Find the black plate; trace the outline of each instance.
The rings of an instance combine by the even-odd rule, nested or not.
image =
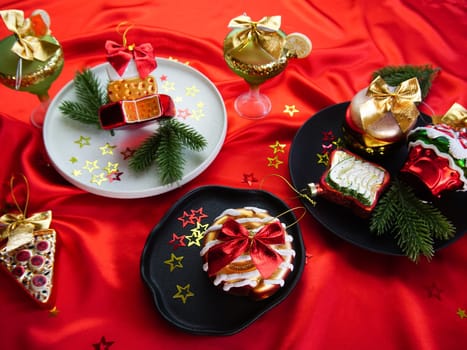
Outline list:
[[[244,297],[232,296],[215,287],[202,269],[202,260],[200,256],[200,247],[195,244],[188,245],[195,240],[184,240],[186,246],[176,247],[169,243],[174,233],[179,236],[190,236],[196,228],[196,220],[187,220],[183,213],[191,214],[192,209],[208,216],[198,215],[201,226],[209,224],[226,209],[250,206],[266,209],[273,216],[286,212],[289,208],[282,200],[265,191],[239,189],[217,186],[205,186],[188,193],[173,206],[159,223],[152,230],[143,249],[141,260],[141,273],[143,279],[153,294],[155,305],[164,318],[174,325],[186,331],[197,334],[226,335],[235,333],[245,328],[263,314],[285,299],[295,286],[301,276],[305,260],[305,249],[298,225],[292,225],[287,232],[293,237],[296,254],[294,268],[287,278],[283,287],[271,297],[261,301],[254,301]],[[189,290],[195,295],[187,297],[184,304],[183,299],[173,297],[177,292],[177,286],[186,287],[189,283]],[[178,257],[183,256],[181,268],[175,268],[170,272],[170,265],[164,262],[170,259],[172,253]],[[296,222],[296,216],[290,212],[280,217],[287,226]],[[204,232],[202,227],[196,230]]]
[[[331,131],[336,138],[341,137],[342,133],[341,129],[349,102],[345,102],[340,104],[334,105],[320,111],[303,124],[295,136],[289,153],[289,168],[292,182],[295,188],[299,190],[306,189],[308,184],[313,182],[317,183],[326,169],[323,164],[318,164],[317,154],[322,154],[323,132]],[[307,200],[302,201],[310,213],[326,228],[341,238],[355,245],[371,251],[393,255],[404,255],[391,235],[378,236],[370,232],[368,220],[357,218],[349,209],[322,199],[317,198],[317,205],[313,206]],[[456,227],[456,236],[449,240],[436,241],[434,247],[437,250],[447,246],[463,235],[467,229],[467,221],[465,217],[465,206],[467,195],[461,192],[445,193],[442,198],[433,203]],[[407,147],[401,147],[389,161],[379,163],[393,175],[397,174],[407,156]],[[424,124],[423,120],[429,120],[428,116],[422,115],[418,124]]]

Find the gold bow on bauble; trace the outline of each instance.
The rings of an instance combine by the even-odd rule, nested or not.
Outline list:
[[[34,231],[48,229],[52,219],[52,213],[50,210],[42,212],[36,213],[29,217],[26,214],[29,202],[29,184],[25,176],[21,175],[22,178],[26,186],[25,203],[24,209],[21,208],[16,198],[14,188],[14,184],[16,177],[12,176],[10,180],[10,189],[11,195],[20,214],[15,214],[9,213],[5,214],[0,217],[0,242],[7,238],[8,240],[5,248],[7,252],[15,249],[31,242],[34,238]]]
[[[467,129],[467,109],[458,103],[454,103],[448,111],[442,116],[433,116],[433,124],[438,124],[442,123],[451,126],[453,129],[458,130],[463,129]]]
[[[10,50],[23,59],[31,61],[35,59],[44,62],[52,56],[61,46],[45,36],[51,34],[48,25],[44,19],[47,14],[42,10],[38,10],[32,13],[31,18],[25,19],[23,11],[17,10],[5,10],[0,12],[0,14],[8,30],[12,31],[15,35],[16,41]]]
[[[274,57],[278,58],[281,53],[284,39],[276,33],[280,30],[281,20],[281,16],[268,16],[264,17],[258,21],[252,21],[250,17],[246,15],[242,15],[232,19],[227,26],[233,29],[240,29],[235,35],[232,40],[234,48],[241,49],[252,42],[257,42],[260,46]]]
[[[391,112],[398,124],[402,132],[405,133],[410,129],[413,122],[418,116],[419,112],[415,103],[422,101],[421,90],[417,78],[412,78],[402,82],[397,87],[393,88],[388,85],[380,75],[373,80],[368,88],[366,95],[371,98],[360,106],[360,114],[364,130],[384,116],[386,113]]]

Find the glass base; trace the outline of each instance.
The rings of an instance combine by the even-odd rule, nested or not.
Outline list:
[[[257,90],[253,89],[237,97],[234,104],[234,108],[241,117],[248,119],[261,119],[268,115],[271,110],[272,105],[270,99],[266,95],[262,94]]]
[[[43,127],[44,122],[47,111],[48,108],[50,103],[50,99],[46,99],[48,100],[41,101],[41,103],[31,112],[30,119],[32,125],[40,129]]]

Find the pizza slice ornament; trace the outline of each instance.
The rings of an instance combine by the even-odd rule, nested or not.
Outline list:
[[[50,228],[52,214],[50,210],[33,214],[28,217],[26,213],[29,189],[27,185],[26,206],[22,210],[16,200],[13,190],[14,176],[10,182],[12,196],[19,213],[7,213],[0,217],[0,268],[15,281],[35,303],[46,309],[53,309],[55,300],[54,289],[54,278],[55,256],[57,244],[57,236],[55,230]],[[26,178],[24,177],[25,183],[27,184]]]

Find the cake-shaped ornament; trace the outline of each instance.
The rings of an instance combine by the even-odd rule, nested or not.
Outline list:
[[[407,133],[414,128],[420,114],[418,107],[430,90],[432,81],[439,70],[426,66],[409,66],[385,67],[373,73],[371,82],[369,86],[359,91],[352,99],[345,116],[343,128],[343,138],[348,149],[366,158],[378,159],[389,156],[402,145],[405,145]]]
[[[28,217],[26,213],[27,203],[23,211],[18,205],[13,190],[14,176],[11,180],[11,192],[19,213],[8,213],[0,216],[0,268],[19,285],[34,302],[47,309],[53,309],[55,300],[54,283],[55,258],[57,237],[55,230],[50,228],[52,214],[51,210],[34,214]],[[27,194],[30,189],[27,185]]]
[[[170,96],[163,94],[158,94],[158,89],[155,77],[151,74],[157,66],[152,45],[146,42],[140,45],[128,44],[125,37],[128,30],[123,33],[123,43],[119,44],[110,40],[106,41],[105,48],[109,65],[107,69],[109,80],[107,87],[109,103],[101,107],[99,111],[100,124],[103,129],[111,129],[153,121],[161,117],[175,117],[175,106]]]
[[[408,136],[409,155],[400,171],[402,176],[421,195],[425,197],[440,197],[444,192],[455,191],[467,191],[467,110],[459,104],[454,104],[442,118],[432,118],[436,124],[419,127],[410,132]]]
[[[41,109],[36,110],[31,117],[31,122],[36,126],[42,126],[43,121],[49,100],[49,90],[51,85],[58,77],[63,67],[64,62],[63,51],[58,41],[52,34],[50,28],[50,18],[45,10],[35,10],[29,18],[25,18],[23,11],[12,9],[0,11],[1,17],[8,30],[14,33],[0,41],[0,83],[12,89],[28,92],[37,95],[42,104]]]
[[[254,207],[245,207],[233,209],[226,209],[217,217],[205,233],[204,244],[200,253],[204,262],[203,267],[215,286],[230,294],[241,296],[247,296],[254,300],[261,300],[269,297],[279,290],[286,282],[287,277],[293,269],[294,265],[295,253],[292,236],[288,234],[285,225],[276,217],[271,216],[267,210]]]
[[[332,202],[349,208],[357,215],[363,218],[368,218],[371,214],[378,202],[378,199],[387,187],[390,181],[390,175],[388,171],[382,167],[366,160],[344,149],[334,149],[330,155],[328,168],[321,177],[319,183],[312,183],[308,184],[308,189],[310,197],[322,197]]]

